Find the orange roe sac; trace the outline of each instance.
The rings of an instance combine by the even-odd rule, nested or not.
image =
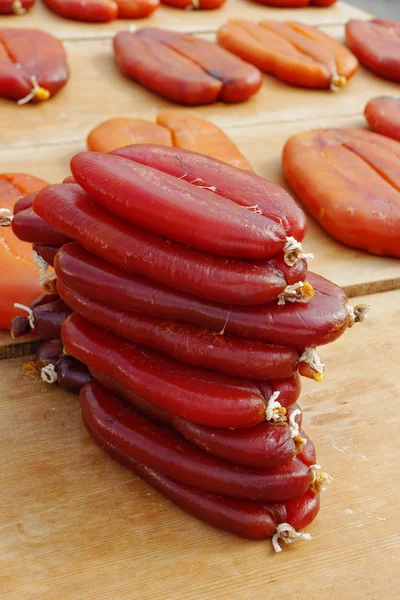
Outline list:
[[[32,300],[42,292],[39,283],[39,270],[33,259],[33,253],[31,245],[18,239],[10,228],[2,227],[0,231],[0,257],[1,279],[0,310],[0,328],[10,328],[12,319],[17,314],[13,303],[20,303],[28,306]],[[31,192],[41,189],[48,184],[44,181],[28,175],[20,174],[0,174],[0,208],[9,210],[12,214],[14,205],[20,197]]]

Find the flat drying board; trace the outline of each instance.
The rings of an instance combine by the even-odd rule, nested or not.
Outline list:
[[[24,359],[0,361],[1,433],[0,437],[1,507],[0,546],[1,550],[0,587],[2,600],[161,600],[264,600],[271,597],[281,600],[394,600],[400,597],[400,552],[398,496],[400,474],[398,460],[400,451],[398,398],[400,393],[398,374],[398,329],[400,325],[400,290],[354,299],[372,306],[369,320],[351,329],[336,342],[319,350],[327,368],[326,379],[319,384],[304,379],[301,403],[304,414],[304,427],[317,446],[318,462],[336,478],[323,495],[320,515],[307,529],[314,539],[285,548],[276,556],[269,541],[252,542],[215,529],[184,513],[99,450],[82,427],[78,398],[19,370]]]

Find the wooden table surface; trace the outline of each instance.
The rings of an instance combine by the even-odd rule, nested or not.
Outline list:
[[[356,299],[372,306],[370,319],[352,329],[336,342],[319,350],[328,368],[325,380],[319,384],[305,379],[301,401],[306,430],[317,445],[319,463],[336,478],[323,495],[321,511],[316,521],[307,529],[314,539],[288,547],[276,556],[269,541],[252,542],[215,529],[184,513],[104,454],[90,440],[81,423],[77,398],[20,372],[22,358],[0,362],[0,395],[2,399],[0,429],[1,514],[0,541],[1,554],[0,597],[15,600],[246,600],[374,600],[399,598],[400,524],[398,504],[400,447],[398,399],[400,392],[398,373],[398,329],[400,325],[400,291],[391,291]]]
[[[320,352],[329,372],[321,385],[305,380],[302,401],[306,429],[317,445],[319,461],[336,479],[324,497],[320,517],[308,528],[314,541],[284,548],[284,552],[275,557],[268,542],[253,543],[216,530],[181,512],[93,446],[82,426],[76,398],[21,371],[22,357],[0,361],[0,541],[0,600],[151,600],[156,597],[165,600],[264,600],[268,597],[325,600],[392,599],[400,597],[399,571],[398,496],[399,417],[394,404],[400,385],[394,378],[398,372],[400,276],[400,261],[377,257],[337,244],[311,219],[305,247],[316,254],[312,269],[342,285],[350,296],[369,295],[358,300],[373,305],[369,319]],[[64,39],[71,67],[71,81],[57,97],[41,105],[20,107],[0,99],[0,162],[2,171],[24,171],[56,183],[69,173],[69,157],[85,148],[86,134],[98,123],[113,116],[138,116],[151,119],[170,104],[121,76],[112,60],[111,39],[116,30],[125,29],[132,23],[120,20],[107,25],[90,25],[60,19],[39,4],[25,17],[0,19],[1,26],[42,28]],[[259,174],[285,186],[280,167],[280,154],[285,141],[295,133],[322,126],[365,126],[362,116],[364,105],[372,96],[398,93],[398,87],[361,69],[342,94],[296,89],[265,75],[263,89],[247,104],[228,106],[220,104],[196,109],[173,107],[214,120],[233,138]],[[189,12],[162,7],[153,18],[135,25],[162,25],[214,39],[216,29],[228,17],[295,19],[318,25],[338,39],[343,39],[343,25],[348,19],[367,15],[341,2],[329,9],[277,10],[242,0],[229,0],[221,11]],[[0,357],[28,350],[15,344],[11,349],[8,333],[0,331]]]

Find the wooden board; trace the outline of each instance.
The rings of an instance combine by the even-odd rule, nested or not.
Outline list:
[[[119,19],[107,24],[82,23],[61,18],[47,9],[40,0],[37,0],[35,7],[27,14],[22,17],[0,17],[0,27],[34,28],[43,29],[62,39],[110,38],[114,36],[115,32],[127,29],[131,26],[144,27],[148,26],[159,27],[193,33],[198,32],[212,32],[217,30],[227,19],[244,18],[251,20],[269,19],[286,20],[302,20],[313,25],[343,24],[353,18],[363,18],[367,13],[343,3],[339,2],[330,8],[280,9],[265,6],[245,0],[227,0],[226,4],[220,9],[213,11],[188,11],[162,6],[148,19],[136,20]]]
[[[320,385],[305,379],[302,399],[305,427],[317,446],[319,461],[336,479],[324,494],[320,515],[308,529],[314,539],[285,548],[281,555],[274,555],[269,542],[250,542],[212,528],[183,513],[106,456],[91,441],[81,425],[77,398],[20,372],[21,359],[0,362],[1,432],[0,438],[1,498],[2,511],[0,588],[2,598],[9,600],[133,600],[200,600],[264,600],[268,597],[283,600],[394,600],[400,597],[399,565],[400,557],[398,494],[399,485],[400,419],[397,407],[400,386],[398,376],[398,329],[400,325],[400,292],[391,292],[357,299],[373,305],[369,319],[320,352],[327,366],[327,377]]]
[[[35,352],[41,340],[35,334],[31,334],[22,338],[16,339],[12,338],[8,330],[0,329],[0,360],[29,355]]]
[[[65,88],[49,102],[19,106],[15,102],[0,99],[0,110],[6,117],[0,122],[0,149],[19,146],[35,146],[83,139],[85,133],[104,119],[123,115],[151,119],[161,110],[173,108],[188,111],[187,107],[178,106],[162,98],[122,75],[114,62],[111,40],[69,42],[65,44],[71,68],[71,78]],[[316,117],[325,118],[361,114],[367,101],[378,95],[397,95],[399,85],[379,78],[361,68],[345,89],[339,93],[322,90],[311,90],[290,86],[270,76],[264,76],[263,88],[247,102],[233,105],[218,103],[212,105],[190,108],[198,115],[225,127],[233,124],[248,125],[296,121]],[[344,29],[335,27],[324,29],[340,40]],[[202,36],[213,41],[213,35]]]
[[[344,287],[349,295],[371,293],[400,287],[400,261],[396,259],[372,256],[365,252],[349,248],[335,241],[326,234],[313,219],[309,216],[309,230],[305,243],[306,250],[315,253],[315,258],[310,264],[310,268]],[[253,165],[257,173],[289,189],[282,176],[280,156],[284,143],[292,134],[327,125],[336,127],[347,126],[365,126],[362,117],[323,118],[275,124],[269,123],[264,125],[234,126],[226,127],[225,131],[238,145],[240,149]],[[60,182],[69,172],[69,159],[75,154],[86,149],[84,138],[86,132],[81,131],[81,141],[37,147],[33,153],[31,148],[15,148],[8,150],[0,150],[0,163],[5,171],[14,170],[17,163],[20,170],[30,172],[50,182]]]

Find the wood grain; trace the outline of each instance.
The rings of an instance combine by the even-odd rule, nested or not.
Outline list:
[[[115,600],[152,600],[157,597],[166,600],[264,600],[268,597],[284,600],[378,600],[395,600],[400,594],[399,570],[400,552],[398,496],[399,482],[398,456],[400,452],[398,398],[400,391],[398,376],[398,328],[400,324],[400,291],[356,299],[373,305],[368,321],[356,326],[335,343],[320,350],[327,367],[326,380],[319,384],[305,380],[301,402],[304,412],[305,427],[316,444],[319,461],[336,479],[324,494],[320,516],[308,529],[314,539],[284,549],[280,555],[274,555],[269,542],[249,542],[212,528],[183,513],[106,456],[91,441],[81,425],[77,398],[20,372],[21,359],[0,362],[1,427],[0,450],[2,520],[1,529],[2,567],[0,571],[1,597],[8,600]]]
[[[0,110],[3,117],[0,124],[0,148],[32,146],[78,140],[89,130],[104,119],[123,115],[153,120],[159,111],[173,108],[177,110],[188,110],[188,108],[176,105],[162,98],[122,75],[114,63],[111,40],[94,40],[65,43],[71,68],[71,78],[65,88],[51,100],[38,105],[30,104],[23,106],[0,98]],[[211,105],[191,108],[199,116],[211,120],[224,127],[237,124],[248,125],[297,121],[313,118],[325,118],[361,114],[367,101],[378,95],[396,95],[399,86],[392,82],[384,81],[361,68],[342,92],[336,93],[326,90],[309,90],[291,86],[270,76],[264,76],[263,88],[247,102],[233,105],[218,103]],[[343,34],[343,27],[326,29],[339,39]],[[202,37],[213,40],[214,34]]]
[[[350,296],[400,288],[400,261],[391,258],[372,256],[365,252],[352,249],[341,244],[330,238],[309,215],[309,229],[305,243],[306,250],[315,253],[315,259],[309,264],[311,269],[334,281],[345,289]],[[276,124],[270,123],[264,125],[232,126],[223,129],[235,142],[254,167],[257,173],[289,189],[283,178],[281,170],[281,153],[284,143],[293,134],[327,125],[335,127],[349,126],[364,127],[363,117],[324,118]],[[29,172],[51,182],[60,182],[69,172],[69,161],[73,155],[85,149],[85,132],[83,129],[80,141],[37,147],[33,153],[31,148],[15,148],[8,150],[0,150],[0,162],[4,170],[14,170],[17,164],[19,170]]]
[[[303,20],[308,23],[316,25],[343,24],[352,18],[362,18],[368,14],[341,1],[329,8],[321,9],[316,8],[294,9],[282,9],[263,6],[249,0],[227,0],[226,4],[221,9],[210,11],[187,11],[161,6],[149,19],[135,20],[120,19],[106,24],[85,23],[64,19],[47,9],[39,0],[32,10],[21,18],[0,17],[0,27],[22,27],[43,29],[62,39],[83,39],[94,38],[101,39],[113,37],[115,32],[127,29],[131,26],[144,27],[148,26],[159,27],[193,33],[200,32],[215,32],[227,19],[242,18],[257,20],[264,18],[280,20]]]
[[[8,330],[4,330],[0,329],[0,360],[29,355],[35,352],[41,340],[35,334],[31,334],[23,338],[15,339],[12,338]]]

